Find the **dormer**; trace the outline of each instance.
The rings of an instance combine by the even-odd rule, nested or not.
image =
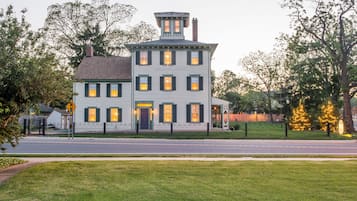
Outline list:
[[[183,12],[157,12],[159,13],[154,13],[154,14],[156,18],[157,24],[161,29],[161,34],[160,39],[184,39],[184,28],[188,27],[189,25],[189,13]]]

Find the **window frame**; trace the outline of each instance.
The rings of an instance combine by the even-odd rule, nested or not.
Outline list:
[[[145,92],[146,91],[151,91],[152,86],[151,85],[151,76],[147,75],[139,75],[137,76],[136,77],[136,90],[139,91]],[[146,78],[147,80],[147,85],[146,89],[142,89],[141,87],[143,82],[142,83],[142,79],[143,79]]]
[[[177,19],[176,19],[172,22],[174,22],[174,33],[179,34],[177,33],[181,33],[181,20]],[[178,21],[178,25],[177,23]]]
[[[88,107],[84,109],[84,122],[91,123],[100,122],[100,108],[94,107]],[[93,114],[95,118],[94,119],[90,117],[93,117]],[[94,115],[93,113],[94,111]]]
[[[163,103],[159,105],[159,122],[162,123],[176,123],[177,121],[177,105],[173,103]],[[166,119],[167,110],[166,112],[165,110],[165,105],[168,106],[170,105],[171,107],[171,109],[169,113],[171,113],[171,118],[170,120]]]
[[[116,107],[109,107],[111,108],[107,108],[107,122],[111,123],[122,122],[122,108]],[[117,113],[116,119],[117,118],[116,120],[113,120],[113,111],[111,111],[115,109]]]
[[[164,27],[163,32],[166,33],[170,33],[171,31],[171,22],[170,24],[171,20],[167,19],[166,19],[164,20],[163,21],[163,25]]]

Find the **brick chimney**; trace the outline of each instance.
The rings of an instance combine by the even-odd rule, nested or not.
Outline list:
[[[86,53],[86,57],[93,57],[94,55],[94,49],[92,45],[88,44],[87,46],[86,44],[86,51],[85,49]]]
[[[193,18],[192,21],[192,41],[198,41],[198,22],[197,18]]]

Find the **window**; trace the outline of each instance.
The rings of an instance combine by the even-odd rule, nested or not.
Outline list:
[[[175,77],[171,75],[166,75],[168,76],[164,76],[160,77],[160,90],[165,91],[171,91],[176,90],[176,77]]]
[[[136,90],[141,91],[147,91],[151,90],[151,77],[147,76],[140,76],[136,77]]]
[[[175,33],[179,33],[180,31],[180,20],[175,20],[175,24],[173,25],[175,25],[174,30]]]
[[[100,109],[98,108],[92,107],[88,107],[90,108],[85,108],[85,122],[99,122],[100,120]]]
[[[100,95],[100,84],[98,83],[86,83],[85,86],[85,97],[99,97]]]
[[[108,83],[107,86],[107,97],[121,97],[122,91],[121,93],[122,89],[122,88],[121,84],[113,83]]]
[[[159,107],[159,122],[169,123],[174,122],[176,122],[177,111],[177,107],[176,104],[166,103],[164,104],[160,104]]]
[[[139,50],[141,51],[136,51],[136,64],[139,65],[151,65],[151,51],[149,50]]]
[[[107,122],[121,122],[122,120],[121,121],[122,115],[122,110],[119,108],[108,108],[107,111]]]
[[[164,31],[165,33],[169,33],[170,31],[170,21],[168,20],[164,20]]]
[[[194,91],[198,91],[203,90],[203,77],[197,75],[194,75],[187,77],[187,90]]]
[[[166,50],[164,51],[160,51],[160,65],[175,65],[176,63],[176,52],[172,50]]]
[[[193,104],[189,104],[186,106],[187,118],[187,122],[197,123],[198,122],[203,122],[204,120],[204,106],[202,104],[194,103]]]
[[[203,64],[203,60],[202,51],[188,51],[187,54],[187,65],[201,65]]]

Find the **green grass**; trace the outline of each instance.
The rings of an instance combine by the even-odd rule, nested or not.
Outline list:
[[[185,200],[189,201],[266,200],[272,201],[277,200],[314,200],[318,201],[343,200],[355,200],[357,196],[357,161],[327,162],[296,162],[291,161],[275,162],[260,162],[254,161],[244,162],[240,161],[232,162],[205,162],[171,161],[120,161],[102,162],[57,162],[37,165],[22,172],[0,186],[0,200],[49,200],[53,201],[62,200],[84,200],[89,201],[94,200],[157,201],[168,201]]]
[[[0,169],[2,169],[15,165],[24,163],[26,161],[17,158],[7,157],[0,157]]]
[[[290,139],[313,140],[340,140],[351,139],[346,137],[331,133],[331,137],[327,136],[326,132],[318,131],[288,131],[288,137],[285,136],[285,129],[283,124],[275,123],[257,122],[252,123],[248,123],[248,128],[247,137],[245,134],[244,123],[240,123],[240,130],[232,131],[211,131],[207,137],[206,131],[198,132],[174,132],[172,136],[169,132],[151,132],[139,133],[138,135],[134,133],[109,133],[105,134],[91,133],[79,133],[75,134],[75,137],[85,137],[108,138],[153,138],[176,139]],[[60,134],[58,135],[50,135],[53,136],[68,137],[68,134]]]

